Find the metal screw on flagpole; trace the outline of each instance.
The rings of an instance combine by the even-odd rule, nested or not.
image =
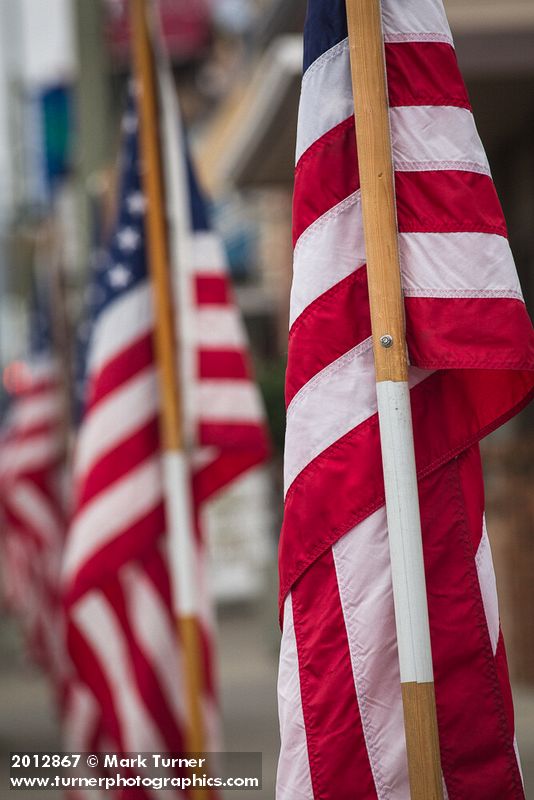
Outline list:
[[[422,542],[409,387],[403,298],[399,257],[393,169],[380,0],[346,0],[351,67],[354,101],[370,306],[377,387],[377,396],[394,601],[411,800],[442,800],[443,794]]]
[[[154,340],[161,398],[160,407],[160,428],[163,463],[165,504],[168,532],[170,569],[175,610],[178,620],[180,647],[183,653],[185,688],[188,706],[186,746],[190,752],[204,752],[205,746],[202,701],[204,674],[198,618],[196,544],[192,518],[189,477],[185,451],[182,407],[178,369],[176,330],[172,297],[165,209],[156,80],[154,47],[148,22],[146,0],[131,0],[131,13],[135,70],[139,85],[140,146],[144,165],[143,182],[147,203],[146,221],[148,258],[154,302],[155,319]],[[200,788],[195,792],[201,800],[210,795],[207,789]]]

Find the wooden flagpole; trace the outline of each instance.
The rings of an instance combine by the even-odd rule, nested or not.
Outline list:
[[[388,529],[410,786],[412,800],[442,800],[443,794],[421,532],[421,527],[410,402],[403,296],[401,282],[388,100],[380,0],[346,0],[363,217],[381,443],[383,462]]]
[[[154,55],[148,24],[146,0],[130,0],[135,70],[138,87],[138,103],[140,123],[140,150],[143,167],[142,176],[147,204],[146,216],[148,257],[154,301],[155,327],[154,340],[161,395],[160,430],[163,455],[165,504],[169,538],[171,581],[184,661],[186,690],[189,716],[186,737],[187,750],[191,752],[203,752],[205,747],[202,707],[203,672],[198,621],[197,580],[197,558],[192,519],[190,490],[184,441],[182,407],[179,384],[172,286],[170,277],[161,153],[158,122],[160,110],[157,103]],[[203,789],[196,789],[199,799],[207,796]]]

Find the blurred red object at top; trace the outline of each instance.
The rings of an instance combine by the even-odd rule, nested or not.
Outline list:
[[[156,4],[159,11],[164,40],[172,61],[186,61],[202,54],[210,43],[212,27],[212,10],[208,0],[158,0]],[[113,58],[122,63],[130,58],[129,7],[127,0],[106,0],[107,17],[106,22],[106,38]]]

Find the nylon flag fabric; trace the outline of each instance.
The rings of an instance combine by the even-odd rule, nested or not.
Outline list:
[[[61,595],[61,568],[67,528],[65,399],[60,364],[54,353],[47,293],[36,284],[31,311],[31,341],[27,359],[10,367],[14,389],[0,438],[0,542],[5,604],[19,619],[26,637],[29,653],[48,676],[61,723],[65,748],[76,750],[89,743],[96,747],[97,739],[84,734],[89,728],[96,737],[99,717],[97,705],[87,689],[76,680],[66,645],[66,623]],[[67,800],[98,799],[101,793],[79,789],[66,792]]]
[[[171,602],[158,423],[159,395],[152,343],[153,323],[151,288],[148,280],[144,225],[146,201],[142,191],[139,168],[138,119],[133,95],[124,118],[119,206],[107,259],[98,260],[92,288],[92,319],[87,356],[86,402],[75,454],[76,509],[69,533],[64,564],[65,596],[69,619],[69,649],[80,678],[98,704],[100,718],[92,732],[110,749],[121,751],[184,751],[187,699],[184,695],[183,667]],[[179,225],[187,235],[189,260],[181,265],[180,288],[186,287],[191,299],[189,341],[192,349],[184,359],[194,372],[192,417],[186,426],[193,438],[191,481],[197,522],[203,504],[235,478],[266,459],[267,443],[259,394],[250,377],[244,333],[232,299],[221,246],[207,224],[206,210],[189,164],[188,183],[180,189],[188,199],[185,219],[168,221]],[[217,750],[218,743],[209,593],[203,572],[198,577],[202,608],[200,616],[204,661],[205,696],[203,702],[208,750]],[[203,563],[203,543],[198,529],[199,563]],[[178,148],[178,141],[166,142],[162,148]]]
[[[309,0],[304,43],[304,70],[298,123],[294,202],[294,263],[286,388],[285,512],[280,548],[281,613],[283,628],[279,681],[281,748],[277,784],[277,800],[408,800],[409,792],[381,462],[345,6],[341,0]],[[484,495],[478,441],[524,406],[533,393],[534,341],[506,234],[506,227],[457,63],[447,19],[439,0],[382,0],[400,251],[410,362],[410,379],[442,767],[449,800],[515,800],[524,797],[515,742],[513,712],[489,542],[484,521]]]
[[[32,655],[49,675],[59,706],[64,706],[68,691],[68,671],[60,596],[60,564],[66,528],[66,513],[64,483],[65,454],[64,425],[64,400],[59,366],[52,352],[49,312],[44,302],[37,302],[36,295],[30,312],[31,340],[28,358],[9,367],[13,385],[12,396],[0,439],[0,501],[3,584],[7,606],[19,617]]]

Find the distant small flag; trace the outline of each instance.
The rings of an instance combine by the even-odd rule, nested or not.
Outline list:
[[[183,751],[187,715],[182,660],[171,602],[161,460],[158,427],[159,396],[152,342],[153,317],[144,230],[146,201],[142,191],[139,170],[138,117],[132,92],[124,118],[118,215],[106,258],[97,263],[91,288],[92,320],[88,345],[84,411],[74,458],[76,508],[68,539],[63,571],[69,622],[69,648],[80,678],[100,705],[104,734],[111,747],[121,751]],[[189,396],[187,426],[191,440],[191,478],[197,525],[202,504],[244,472],[266,460],[268,448],[259,393],[250,376],[246,340],[232,297],[220,243],[209,227],[204,206],[187,155],[187,184],[179,188],[189,200],[182,219],[169,221],[180,226],[187,238],[188,259],[180,267],[180,316],[186,306],[188,334],[180,354]],[[215,692],[209,587],[200,585],[205,688],[204,713],[209,750],[217,749],[218,715]],[[199,530],[198,551],[205,549]]]
[[[294,201],[294,264],[286,387],[285,515],[280,548],[281,606],[283,626],[279,689],[282,746],[278,773],[277,800],[340,800],[344,798],[407,800],[409,789],[382,472],[345,4],[344,0],[309,0],[304,39],[304,71],[299,113]],[[396,205],[410,364],[411,394],[443,777],[449,797],[461,800],[510,800],[524,797],[514,735],[514,720],[489,542],[485,526],[483,484],[477,441],[517,412],[532,395],[534,361],[532,332],[506,235],[506,227],[454,53],[450,31],[440,0],[381,0],[396,186]]]

